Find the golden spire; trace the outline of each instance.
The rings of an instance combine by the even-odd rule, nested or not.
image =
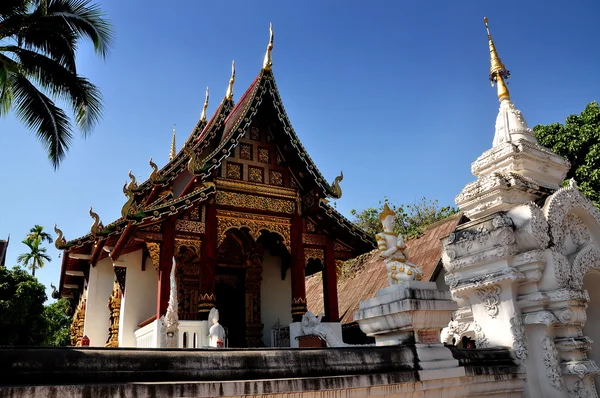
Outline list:
[[[169,159],[170,161],[174,159],[176,154],[176,124],[174,124],[173,128],[172,137],[172,141],[171,146]]]
[[[496,83],[498,87],[498,97],[501,102],[504,99],[510,100],[510,95],[505,80],[510,77],[510,71],[505,67],[497,53],[488,25],[488,21],[487,17],[484,17],[484,21],[486,28],[488,37],[490,54],[490,76],[489,76],[492,86]]]
[[[271,52],[273,48],[273,42],[274,36],[272,23],[270,23],[270,38],[264,59],[263,65],[263,69],[268,71],[271,70],[272,65]]]
[[[226,94],[226,100],[231,101],[233,100],[233,85],[235,81],[235,61],[232,61],[232,72],[228,87]]]
[[[202,112],[200,121],[202,122],[206,122],[206,113],[208,105],[209,97],[209,89],[207,86],[205,96],[205,101],[203,106],[203,110]]]

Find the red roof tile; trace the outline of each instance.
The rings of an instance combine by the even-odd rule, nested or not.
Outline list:
[[[338,280],[338,301],[341,324],[353,322],[353,313],[358,310],[360,301],[366,299],[374,297],[378,290],[388,286],[387,271],[377,249],[349,261],[355,262],[349,268],[347,275],[342,274]],[[420,238],[411,240],[407,242],[409,261],[422,267],[424,274],[424,280],[431,280],[441,259],[441,244],[440,240],[449,235],[456,227],[460,221],[462,214],[457,214],[429,226],[425,232]],[[322,274],[318,273],[306,278],[306,294],[308,309],[316,314],[324,312]]]

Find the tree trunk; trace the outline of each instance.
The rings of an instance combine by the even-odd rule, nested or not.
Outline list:
[[[35,269],[36,269],[35,265],[32,265],[32,276],[35,276]]]

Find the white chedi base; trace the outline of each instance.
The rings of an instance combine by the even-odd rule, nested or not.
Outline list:
[[[447,326],[453,313],[457,308],[456,303],[452,300],[449,292],[438,290],[435,282],[405,281],[396,285],[379,290],[376,297],[361,301],[359,309],[354,315],[362,331],[370,337],[374,337],[378,346],[395,345],[406,343],[439,343],[441,329]]]

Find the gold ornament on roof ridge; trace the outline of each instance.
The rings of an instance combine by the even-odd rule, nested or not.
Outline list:
[[[134,191],[138,187],[135,176],[132,174],[132,170],[130,168],[128,175],[131,180],[127,188],[130,191]]]
[[[226,100],[231,101],[233,100],[233,87],[235,80],[235,62],[233,59],[232,64],[232,71],[228,87],[226,94]]]
[[[339,176],[336,177],[333,182],[331,188],[332,186],[332,191],[333,195],[332,196],[337,199],[341,198],[342,194],[342,190],[340,184],[340,183],[343,179],[343,171],[341,171]]]
[[[158,167],[153,161],[152,156],[149,160],[149,164],[153,171],[151,173],[149,177],[149,181],[152,183],[153,183],[157,180],[159,176]]]
[[[274,37],[273,26],[271,22],[270,25],[270,38],[265,55],[263,63],[263,69],[267,71],[271,70],[272,64],[271,52],[273,48]]]
[[[504,99],[510,100],[510,94],[505,82],[510,76],[510,72],[502,62],[496,50],[488,25],[488,18],[484,16],[484,23],[486,27],[490,54],[490,73],[489,77],[492,87],[493,87],[496,82],[498,90],[498,97],[501,102]]]
[[[94,222],[91,227],[90,231],[91,235],[95,238],[100,230],[103,229],[103,225],[100,220],[100,218],[98,214],[94,212],[92,207],[90,207],[89,211],[89,215],[91,216],[94,221]]]
[[[205,101],[203,107],[203,109],[200,120],[202,122],[206,122],[207,118],[207,109],[209,101],[209,89],[207,86],[205,94]]]
[[[384,221],[383,220],[387,217],[390,216],[394,216],[397,214],[392,210],[391,210],[386,202],[384,205],[384,209],[380,215],[380,220]]]
[[[176,154],[176,124],[173,125],[172,137],[172,141],[170,150],[170,154],[169,159],[170,161],[174,159]]]
[[[57,226],[57,224],[54,224],[54,230],[57,235],[58,235],[56,239],[55,240],[55,247],[59,250],[61,250],[66,246],[67,242],[62,231]]]

